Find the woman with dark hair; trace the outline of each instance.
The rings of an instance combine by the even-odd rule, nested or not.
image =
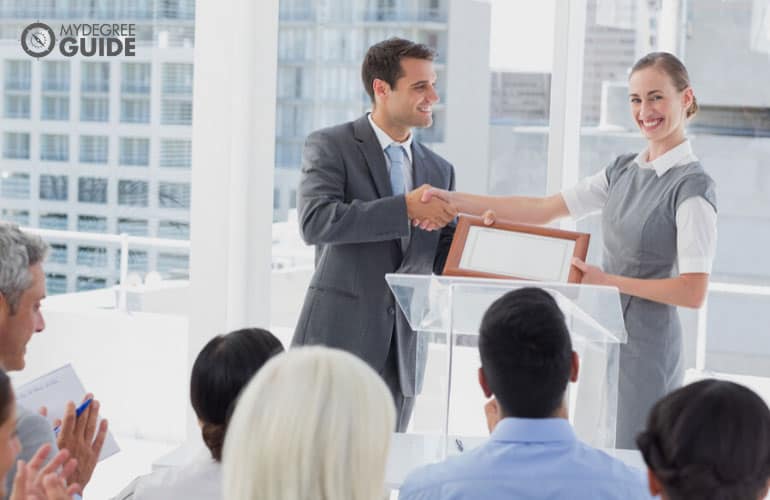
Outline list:
[[[628,81],[630,114],[647,144],[643,152],[620,155],[606,166],[569,189],[546,197],[485,196],[431,189],[423,196],[424,201],[435,195],[452,203],[459,212],[480,215],[490,224],[495,218],[530,224],[545,224],[567,216],[576,220],[601,211],[603,242],[603,269],[574,258],[573,263],[583,274],[582,283],[612,286],[619,289],[628,342],[620,346],[616,447],[633,449],[634,438],[644,425],[644,419],[654,403],[665,394],[682,385],[684,372],[681,328],[676,306],[700,308],[706,296],[717,237],[715,184],[695,155],[685,132],[687,122],[694,116],[698,108],[686,68],[676,56],[665,52],[653,52],[639,59],[631,69]]]
[[[175,498],[184,498],[188,500],[222,498],[221,467],[222,448],[230,414],[241,391],[258,370],[273,356],[284,351],[279,340],[268,331],[256,328],[248,328],[218,336],[209,341],[199,354],[192,368],[190,391],[191,402],[199,422],[204,443],[207,448],[205,456],[199,456],[182,467],[159,471],[136,479],[114,499],[120,500],[163,500]]]
[[[637,438],[637,444],[648,467],[649,492],[666,500],[756,500],[765,498],[770,487],[770,409],[758,395],[743,386],[727,381],[703,380],[674,391],[655,404],[648,418],[647,427]]]
[[[9,497],[10,500],[70,500],[80,489],[78,484],[67,485],[66,480],[75,470],[77,464],[74,459],[69,459],[69,451],[61,450],[44,468],[43,464],[52,449],[50,443],[40,447],[28,463],[19,460],[12,490]],[[8,375],[0,368],[0,496],[5,496],[6,492],[5,478],[21,449],[21,445],[16,433],[16,407],[14,394]]]

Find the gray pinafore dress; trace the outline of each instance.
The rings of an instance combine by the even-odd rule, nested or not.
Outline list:
[[[643,169],[634,163],[635,155],[622,155],[606,171],[608,186],[608,198],[602,212],[602,224],[604,243],[603,270],[608,273],[643,279],[669,278],[677,275],[677,243],[676,212],[682,201],[695,196],[702,196],[716,209],[715,185],[698,161],[669,169],[659,178],[653,169]],[[684,365],[681,327],[675,306],[621,294],[621,305],[629,341],[621,346],[616,447],[632,449],[636,447],[634,438],[644,427],[649,410],[658,399],[683,383]]]

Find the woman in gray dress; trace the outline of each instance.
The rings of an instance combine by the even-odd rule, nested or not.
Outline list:
[[[634,436],[643,428],[645,416],[657,399],[681,385],[683,378],[683,362],[681,328],[675,306],[700,308],[705,298],[716,244],[716,200],[713,180],[704,172],[685,135],[685,125],[698,109],[684,64],[671,54],[657,51],[641,58],[633,67],[629,77],[629,101],[632,117],[647,142],[647,148],[640,153],[620,156],[596,174],[584,179],[571,189],[546,197],[492,197],[431,189],[423,199],[437,196],[453,203],[459,212],[482,215],[488,224],[496,218],[534,224],[546,224],[563,217],[579,218],[601,210],[604,247],[602,269],[576,259],[572,263],[584,273],[583,283],[613,286],[620,290],[628,341],[621,349],[617,433],[617,448],[634,448]],[[423,229],[434,229],[418,221]]]

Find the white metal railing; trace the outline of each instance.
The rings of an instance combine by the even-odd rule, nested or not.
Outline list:
[[[133,245],[137,246],[183,250],[190,250],[190,241],[136,236],[131,236],[126,233],[117,234],[91,233],[86,232],[55,230],[24,227],[24,231],[46,238],[67,241],[91,242],[116,244],[120,246],[120,282],[122,286],[118,288],[118,308],[122,311],[126,311],[126,298],[127,290],[126,286],[128,273],[129,246]]]

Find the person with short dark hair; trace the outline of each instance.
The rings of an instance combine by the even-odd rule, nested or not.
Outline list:
[[[438,184],[445,189],[454,190],[454,170],[452,165],[415,139],[412,128],[430,127],[433,120],[432,108],[439,99],[433,62],[436,53],[427,46],[399,38],[391,38],[371,46],[365,55],[361,71],[364,88],[372,100],[372,111],[354,121],[312,132],[306,140],[298,196],[299,227],[304,242],[315,245],[316,265],[298,321],[292,345],[320,344],[345,350],[361,358],[383,377],[393,394],[397,410],[397,430],[405,431],[410,417],[417,385],[417,337],[396,304],[384,278],[385,274],[399,272],[429,274],[433,268],[441,269],[453,234],[455,209],[442,200],[421,204],[421,196],[429,184]],[[427,220],[442,231],[430,231],[411,226],[412,220]]]
[[[206,344],[197,357],[192,368],[190,388],[191,403],[198,419],[206,451],[182,467],[161,470],[136,479],[117,495],[113,500],[159,500],[177,498],[208,500],[222,498],[222,450],[230,416],[241,391],[269,359],[283,351],[283,347],[279,340],[268,331],[257,328],[247,328],[214,337]]]
[[[760,397],[749,389],[733,382],[710,379],[693,383],[669,394],[656,403],[648,416],[646,429],[637,436],[637,444],[648,467],[649,491],[665,500],[760,500],[766,497],[770,488],[770,409]]]
[[[521,288],[507,293],[493,303],[483,317],[479,334],[480,369],[479,382],[486,397],[493,397],[485,407],[491,433],[489,441],[477,448],[438,464],[429,465],[416,470],[406,479],[399,493],[399,500],[543,499],[556,500],[629,500],[650,498],[644,486],[642,473],[578,440],[568,420],[568,408],[565,400],[567,384],[577,380],[579,369],[578,355],[573,351],[564,316],[551,294],[539,288]]]

